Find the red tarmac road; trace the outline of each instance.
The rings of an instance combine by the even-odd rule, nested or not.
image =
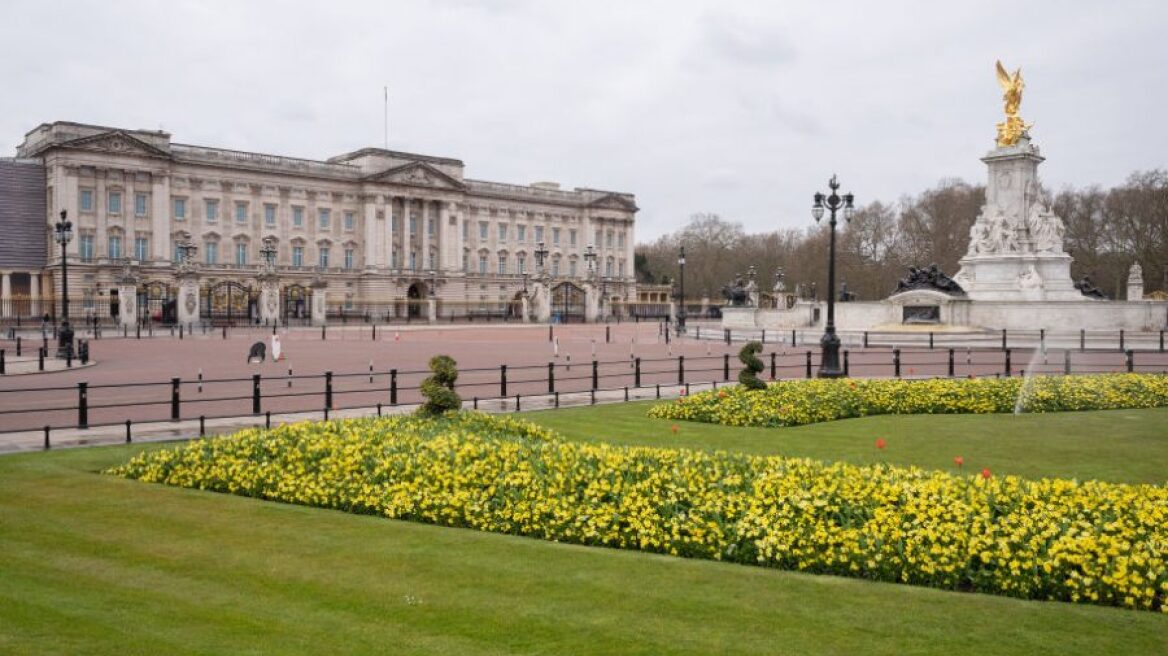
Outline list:
[[[90,352],[95,366],[54,373],[0,377],[0,432],[78,426],[79,383],[86,382],[89,425],[170,420],[174,377],[178,379],[179,413],[181,418],[243,416],[253,412],[253,375],[259,374],[260,412],[316,411],[325,408],[326,371],[332,371],[333,408],[366,407],[391,403],[391,369],[396,369],[397,403],[417,403],[419,383],[429,374],[425,364],[432,355],[445,353],[457,360],[460,372],[457,388],[464,399],[503,396],[501,365],[506,365],[506,396],[589,390],[593,385],[593,359],[600,390],[635,386],[634,358],[641,358],[641,386],[677,385],[680,380],[692,382],[724,381],[727,361],[730,381],[735,379],[741,366],[736,355],[741,343],[728,346],[719,341],[674,338],[668,345],[654,323],[608,325],[611,342],[607,343],[605,325],[558,325],[550,330],[556,341],[549,341],[548,325],[379,328],[374,342],[371,327],[330,327],[324,341],[318,328],[280,331],[285,360],[248,365],[246,358],[250,345],[262,339],[270,350],[270,330],[230,329],[225,340],[219,332],[180,339],[167,337],[91,340]],[[812,374],[820,361],[816,345],[766,344],[762,356],[765,379],[770,377],[772,357],[778,379],[807,376],[807,353],[812,350]],[[908,377],[948,375],[948,350],[913,346],[901,351],[901,375]],[[954,375],[993,375],[1005,372],[1005,353],[999,349],[955,349]],[[892,348],[848,349],[850,376],[894,376]],[[1025,369],[1060,374],[1064,368],[1063,350],[1035,356],[1033,350],[1012,349],[1011,374]],[[1075,372],[1124,371],[1124,355],[1116,351],[1074,352],[1071,363]],[[1168,370],[1168,353],[1140,353],[1138,370]]]

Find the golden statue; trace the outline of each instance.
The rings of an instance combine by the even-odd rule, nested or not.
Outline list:
[[[1001,147],[1013,145],[1023,136],[1027,136],[1027,131],[1033,124],[1026,124],[1018,114],[1024,86],[1020,68],[1016,70],[1012,76],[1008,73],[999,60],[996,64],[997,79],[1004,92],[1004,97],[1006,120],[997,124],[997,145]]]

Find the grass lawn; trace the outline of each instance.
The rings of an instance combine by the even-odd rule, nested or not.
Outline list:
[[[526,417],[558,431],[568,439],[635,445],[736,451],[757,454],[776,454],[864,464],[881,462],[957,472],[953,457],[960,455],[965,459],[964,470],[974,474],[987,467],[996,474],[1105,480],[1113,482],[1167,484],[1168,480],[1168,408],[1011,415],[886,415],[783,428],[745,428],[644,417],[651,402],[642,402],[524,413]],[[882,451],[874,446],[877,438],[883,438],[887,445]]]
[[[796,654],[1168,654],[1168,615],[1073,604],[1032,602],[571,545],[360,516],[128,481],[95,473],[148,446],[68,450],[0,457],[0,654],[274,654],[333,653],[454,654],[528,653],[679,654],[791,653]],[[935,467],[951,464],[950,442],[961,443],[967,462],[1023,474],[1095,476],[1115,480],[1164,482],[1168,412],[1151,410],[1031,417],[887,417],[783,429],[736,429],[683,423],[675,436],[668,421],[647,420],[640,405],[565,410],[527,415],[574,438],[840,458],[861,462],[876,458]],[[879,434],[890,448],[876,455],[871,444]]]

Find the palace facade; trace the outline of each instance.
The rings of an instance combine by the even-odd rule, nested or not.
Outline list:
[[[116,315],[129,276],[136,280],[138,316],[159,319],[162,306],[174,298],[175,276],[184,245],[195,246],[187,255],[199,274],[201,314],[215,318],[225,311],[238,319],[256,319],[259,279],[266,269],[278,275],[283,317],[303,317],[306,295],[325,293],[329,315],[393,318],[416,312],[419,299],[437,299],[439,317],[513,314],[535,268],[541,243],[553,314],[567,320],[583,314],[582,283],[590,268],[585,253],[593,253],[597,287],[605,290],[601,303],[613,309],[636,299],[633,265],[635,202],[633,194],[578,188],[567,190],[548,182],[518,185],[468,179],[461,160],[368,147],[322,161],[176,143],[164,131],[132,130],[56,121],[29,131],[7,168],[24,174],[23,186],[42,184],[41,197],[43,260],[26,272],[6,269],[4,299],[27,298],[27,309],[50,312],[49,297],[60,298],[60,247],[54,240],[54,225],[63,209],[73,223],[74,237],[67,247],[70,308],[99,316]],[[28,168],[40,166],[44,176],[28,184]]]

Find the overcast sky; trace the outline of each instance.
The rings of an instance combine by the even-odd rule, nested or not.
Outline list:
[[[1168,43],[1168,2],[775,2],[591,1],[277,2],[143,1],[65,2],[0,0],[0,154],[11,155],[25,133],[45,121],[64,120],[170,131],[177,142],[321,159],[358,148],[383,145],[383,86],[389,86],[389,147],[464,160],[468,178],[516,183],[541,181],[633,192],[639,202],[638,242],[678,228],[694,212],[716,212],[754,231],[808,225],[810,198],[835,171],[861,203],[915,194],[950,176],[980,182],[1002,110],[993,61],[1021,68],[1027,85],[1021,112],[1048,161],[1041,170],[1048,187],[1117,184],[1135,170],[1168,167]]]

